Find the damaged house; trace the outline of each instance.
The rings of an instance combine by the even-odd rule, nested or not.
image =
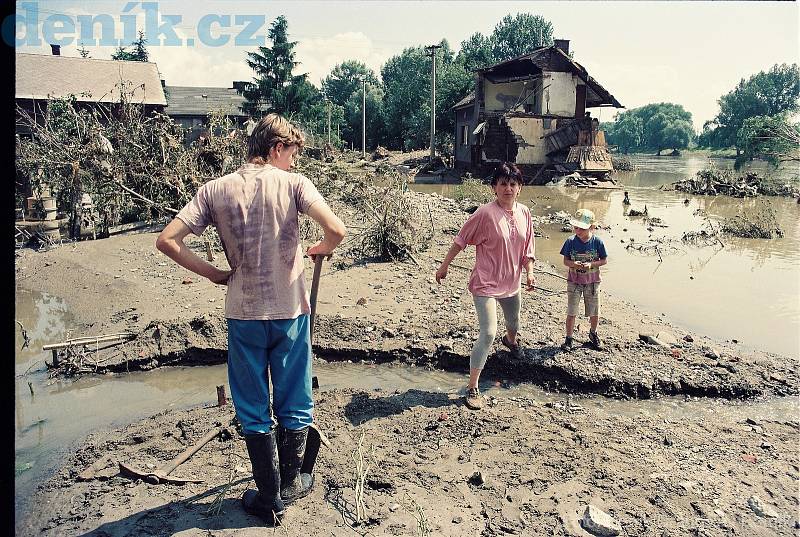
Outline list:
[[[556,40],[553,46],[540,48],[522,56],[477,70],[475,91],[454,105],[456,129],[455,165],[460,168],[487,169],[502,161],[516,162],[530,183],[543,183],[554,174],[576,171],[584,175],[602,176],[613,170],[610,155],[597,119],[592,119],[586,109],[597,107],[624,108],[608,91],[589,75],[585,68],[569,58],[569,40]]]
[[[15,54],[15,101],[18,108],[38,120],[45,114],[49,99],[74,97],[79,108],[91,108],[100,105],[113,106],[125,96],[130,101],[142,104],[146,114],[163,111],[167,104],[156,63],[110,60],[61,56],[59,45],[51,45],[52,55],[20,53]],[[28,130],[21,121],[17,113],[16,130],[17,134],[27,134]]]
[[[187,142],[194,142],[209,126],[209,116],[215,112],[225,115],[236,127],[242,128],[249,117],[240,108],[246,99],[238,92],[248,83],[235,81],[230,88],[218,87],[207,87],[165,86],[167,98],[167,107],[165,113],[187,131]]]

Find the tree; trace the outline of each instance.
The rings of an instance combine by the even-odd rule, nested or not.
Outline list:
[[[800,125],[790,123],[786,113],[772,116],[757,116],[746,119],[737,134],[737,146],[743,152],[736,158],[735,167],[738,171],[745,161],[758,157],[763,158],[776,167],[782,162],[800,162]]]
[[[477,32],[461,43],[461,48],[459,52],[459,60],[468,72],[525,54],[537,48],[552,45],[553,41],[553,28],[551,23],[540,16],[527,13],[519,13],[514,16],[508,14],[499,21],[490,36],[486,37]]]
[[[128,50],[127,47],[119,46],[116,51],[112,56],[112,60],[149,62],[149,54],[146,48],[146,44],[147,42],[143,31],[139,31],[138,35],[138,39],[131,44],[132,50]]]
[[[672,103],[653,103],[618,114],[611,130],[607,131],[609,143],[616,144],[626,153],[630,151],[655,151],[659,154],[663,149],[671,149],[676,150],[686,148],[694,137],[694,132],[691,113],[687,111],[680,105]]]
[[[496,63],[494,60],[494,55],[490,39],[477,32],[464,41],[462,41],[458,56],[459,60],[467,72],[471,72],[482,67]]]
[[[746,79],[742,79],[732,91],[722,96],[718,101],[721,110],[712,121],[708,123],[699,141],[706,147],[736,147],[738,153],[743,149],[738,144],[740,140],[738,134],[747,119],[762,116],[775,116],[785,113],[794,113],[800,111],[798,100],[800,96],[800,69],[797,64],[776,64],[767,72],[762,71]]]
[[[318,91],[307,80],[307,74],[293,75],[293,71],[299,64],[295,59],[294,47],[298,43],[288,41],[288,23],[285,17],[281,15],[271,25],[268,35],[273,47],[260,46],[256,52],[248,52],[246,62],[256,75],[252,82],[239,92],[246,98],[242,108],[243,112],[258,117],[264,110],[281,114],[291,118],[302,112],[308,103],[319,96]]]
[[[366,89],[366,148],[373,148],[386,143],[386,119],[384,109],[384,91],[376,85],[367,84]],[[352,93],[344,107],[346,140],[350,141],[354,148],[361,148],[362,138],[362,91],[358,90]]]
[[[365,79],[367,83],[376,86],[379,84],[376,74],[363,63],[355,60],[348,60],[335,66],[329,75],[325,77],[322,82],[322,92],[334,103],[340,106],[344,106],[352,94],[357,91],[361,91],[362,84],[361,80]]]
[[[644,135],[643,123],[640,117],[636,116],[632,111],[626,111],[618,115],[615,122],[611,124],[611,129],[605,129],[610,143],[617,145],[625,154],[641,146]]]
[[[344,108],[334,103],[326,102],[321,94],[317,92],[317,96],[313,102],[309,102],[302,112],[294,118],[295,123],[299,125],[307,135],[311,135],[308,141],[309,145],[317,145],[321,146],[328,142],[328,109],[330,105],[331,116],[330,121],[331,135],[330,139],[332,144],[336,146],[341,146],[341,141],[337,134],[337,124],[340,125],[344,122]]]
[[[430,109],[430,60],[422,46],[406,48],[401,54],[392,57],[384,65],[381,71],[385,94],[384,100],[387,136],[387,142],[390,148],[407,150],[423,148],[429,143]]]
[[[552,44],[553,27],[551,23],[540,16],[527,13],[519,13],[515,16],[507,15],[496,25],[490,39],[493,55],[497,62],[523,55],[539,47]]]

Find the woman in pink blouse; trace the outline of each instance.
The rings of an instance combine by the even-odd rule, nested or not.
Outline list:
[[[520,285],[522,269],[526,271],[526,289],[531,292],[534,287],[533,265],[535,260],[535,241],[531,215],[529,208],[517,201],[523,182],[521,171],[512,163],[501,163],[494,172],[491,184],[497,199],[481,206],[463,225],[436,274],[437,283],[446,278],[449,265],[459,252],[469,245],[476,246],[476,261],[470,276],[468,287],[473,296],[480,329],[480,333],[471,353],[469,382],[464,403],[471,409],[481,409],[483,404],[478,386],[479,378],[486,361],[497,331],[496,302],[500,304],[505,318],[506,332],[501,341],[515,357],[520,358],[522,354],[517,338],[521,303]]]

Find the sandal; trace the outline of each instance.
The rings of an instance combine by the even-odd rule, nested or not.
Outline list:
[[[483,399],[480,393],[478,387],[474,388],[467,388],[465,398],[465,405],[469,408],[473,410],[480,410],[483,406]]]
[[[518,359],[523,357],[523,353],[519,344],[519,343],[512,345],[504,334],[501,339],[501,343],[508,348],[510,353],[513,357]]]

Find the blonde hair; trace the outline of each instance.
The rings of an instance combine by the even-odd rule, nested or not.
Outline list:
[[[248,146],[247,157],[248,161],[258,160],[266,161],[272,148],[279,143],[298,146],[298,150],[302,150],[305,140],[304,135],[300,129],[278,114],[270,113],[258,122],[248,140]]]

